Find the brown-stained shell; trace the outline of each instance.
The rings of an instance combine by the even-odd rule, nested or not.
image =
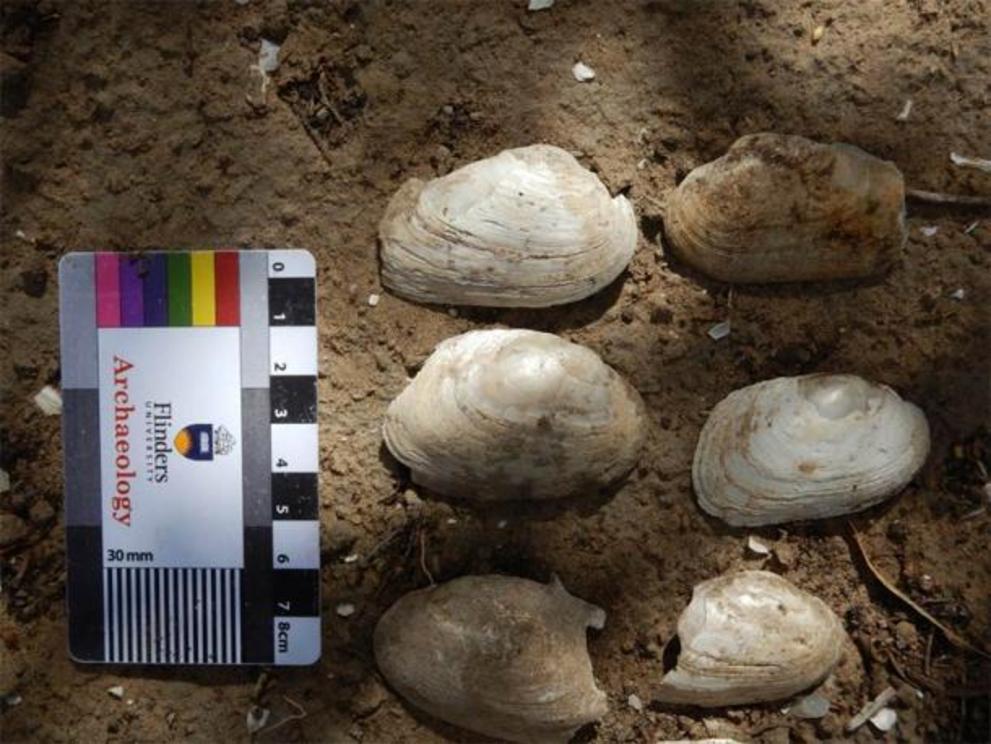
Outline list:
[[[373,634],[376,663],[390,685],[408,702],[439,719],[485,735],[516,742],[566,742],[577,729],[604,716],[608,707],[605,693],[597,687],[586,645],[586,629],[604,627],[605,611],[569,594],[556,578],[549,585],[506,575],[466,576],[405,595],[382,616]]]
[[[728,282],[783,282],[867,277],[884,273],[899,259],[906,237],[903,176],[892,163],[876,158],[851,144],[822,144],[797,136],[766,133],[745,136],[736,141],[723,157],[694,169],[668,198],[664,234],[675,254],[684,262],[717,279]]]

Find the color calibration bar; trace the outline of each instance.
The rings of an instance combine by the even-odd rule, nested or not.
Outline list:
[[[232,251],[200,251],[188,253],[152,253],[145,256],[130,256],[112,253],[99,253],[95,255],[97,325],[101,328],[131,327],[238,326],[240,318],[239,253]]]

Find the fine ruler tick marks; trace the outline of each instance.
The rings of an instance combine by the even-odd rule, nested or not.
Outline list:
[[[129,255],[107,253],[69,254],[60,263],[60,281],[70,654],[83,662],[178,664],[309,664],[320,656],[318,478],[316,385],[315,266],[306,251],[198,251]]]

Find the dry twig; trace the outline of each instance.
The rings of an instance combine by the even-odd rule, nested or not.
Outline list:
[[[915,189],[906,189],[906,196],[911,199],[931,203],[947,204],[977,207],[991,207],[991,198],[981,197],[982,196],[959,195]]]
[[[851,521],[847,522],[852,540],[858,551],[864,563],[875,579],[892,594],[942,632],[945,638],[951,643],[959,648],[972,652],[987,659],[991,659],[991,654],[967,641],[953,630],[941,622],[902,591],[888,579],[874,566],[861,542],[859,534]]]

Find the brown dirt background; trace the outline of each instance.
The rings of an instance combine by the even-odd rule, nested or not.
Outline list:
[[[991,6],[983,0],[657,2],[558,2],[550,11],[527,13],[524,0],[481,2],[132,2],[3,0],[3,119],[2,314],[3,462],[13,486],[0,496],[3,594],[0,606],[0,737],[5,741],[226,741],[248,739],[244,718],[254,696],[280,721],[296,701],[308,714],[259,736],[259,741],[421,742],[476,740],[406,708],[376,675],[369,642],[376,618],[398,595],[427,583],[418,554],[439,580],[471,572],[503,571],[545,580],[555,571],[573,593],[608,609],[607,627],[588,641],[598,679],[610,696],[610,715],[579,735],[582,741],[621,742],[721,735],[766,742],[842,739],[844,722],[888,683],[900,688],[898,728],[886,736],[864,727],[852,741],[988,741],[988,664],[959,651],[868,577],[840,521],[757,532],[776,549],[766,565],[825,600],[843,618],[854,644],[831,689],[832,712],[819,722],[790,719],[777,706],[678,712],[650,702],[662,668],[659,654],[696,582],[727,570],[763,562],[745,551],[746,535],[702,516],[690,490],[689,461],[707,410],[733,389],[778,374],[849,370],[891,385],[927,410],[935,447],[928,468],[900,497],[854,520],[869,553],[888,577],[965,637],[991,648],[991,523],[978,460],[991,467],[986,426],[989,416],[991,214],[909,204],[909,240],[902,264],[881,281],[726,289],[667,261],[661,249],[664,197],[692,167],[717,157],[741,134],[769,130],[854,143],[899,165],[912,188],[991,195],[991,176],[949,164],[950,150],[991,158]],[[75,665],[66,656],[59,419],[44,417],[30,400],[43,384],[59,382],[56,261],[68,250],[226,247],[308,247],[319,260],[325,656],[314,668],[274,671],[258,686],[259,669],[100,668]],[[614,497],[554,509],[474,511],[404,489],[400,469],[381,449],[379,426],[385,407],[438,341],[465,330],[500,325],[550,330],[592,347],[644,393],[652,426],[641,465]],[[369,308],[367,295],[379,292],[375,226],[389,197],[408,176],[433,177],[502,148],[550,142],[575,152],[614,191],[628,192],[641,218],[642,241],[627,274],[598,296],[557,310],[515,311],[419,307],[388,295]],[[280,69],[264,92],[254,70],[261,36],[283,42]],[[920,699],[903,682],[921,676],[931,635],[931,669]],[[579,58],[597,70],[595,82],[578,85],[569,70]],[[705,330],[731,318],[732,336],[714,343]],[[357,613],[344,620],[333,612],[339,602],[353,602]],[[915,105],[907,123],[894,120],[908,97]],[[626,705],[630,692],[646,701],[642,714]],[[126,688],[123,701],[107,695],[116,683]]]

